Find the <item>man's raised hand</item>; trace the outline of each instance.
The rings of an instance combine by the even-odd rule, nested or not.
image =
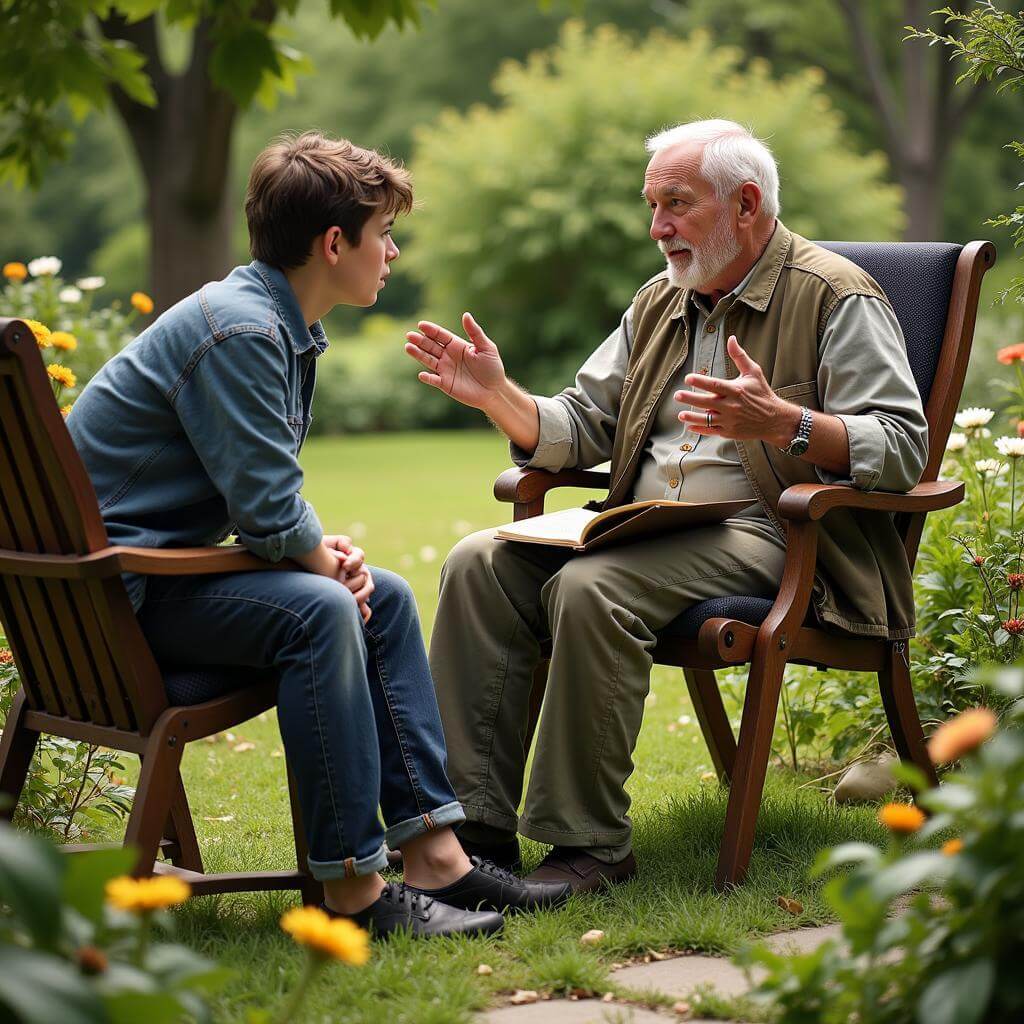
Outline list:
[[[418,373],[419,380],[444,392],[467,406],[485,410],[492,402],[505,379],[504,367],[496,345],[490,340],[469,312],[463,314],[462,323],[469,341],[430,321],[419,321],[418,330],[407,332],[405,351],[426,369]]]

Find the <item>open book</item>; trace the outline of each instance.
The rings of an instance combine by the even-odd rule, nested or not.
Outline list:
[[[750,498],[737,500],[700,503],[649,500],[623,505],[600,512],[584,508],[575,508],[528,518],[497,528],[496,537],[503,540],[567,547],[577,551],[586,551],[609,544],[637,540],[667,532],[718,523],[755,503]]]

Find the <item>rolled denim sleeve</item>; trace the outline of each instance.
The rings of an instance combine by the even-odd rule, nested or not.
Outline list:
[[[214,341],[202,354],[173,399],[176,411],[187,435],[215,487],[224,498],[241,542],[253,553],[271,562],[312,551],[324,535],[313,507],[299,495],[304,476],[296,456],[296,439],[287,416],[287,355],[277,337],[249,330]]]
[[[538,407],[540,429],[538,445],[532,454],[511,444],[510,449],[513,461],[522,468],[539,468],[556,471],[566,468],[590,468],[611,458],[625,374],[632,342],[632,305],[623,316],[618,326],[588,358],[578,372],[573,385],[554,397],[532,396]]]
[[[909,364],[901,328],[889,304],[871,296],[853,295],[840,301],[825,327],[819,349],[818,389],[822,410],[841,419],[846,427],[849,444],[850,474],[843,478],[816,466],[817,475],[823,482],[845,484],[864,490],[907,492],[919,483],[928,455],[928,428],[919,394]]]

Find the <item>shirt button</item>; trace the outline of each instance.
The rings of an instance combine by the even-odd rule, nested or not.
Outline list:
[[[673,478],[669,480],[669,485],[672,489],[678,487],[679,483],[679,478]]]
[[[681,451],[688,452],[692,450],[692,445],[685,443],[679,446]]]
[[[700,369],[701,376],[702,375],[708,375],[710,368],[711,367],[705,366]]]
[[[711,324],[707,324],[705,329],[707,333],[711,334],[716,331],[716,327]]]

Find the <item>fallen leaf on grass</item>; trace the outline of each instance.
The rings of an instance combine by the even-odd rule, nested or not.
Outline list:
[[[668,958],[666,954],[655,950],[650,950],[649,954],[652,960],[657,961],[662,961]]]
[[[798,901],[785,896],[779,896],[777,900],[778,905],[787,912],[795,916],[798,916],[803,913],[804,909],[803,905]]]
[[[230,822],[234,820],[234,815],[228,814],[229,815],[217,816],[204,816],[203,820],[209,822]]]
[[[605,938],[605,931],[594,929],[588,931],[581,936],[579,942],[584,945],[595,945],[600,943]]]
[[[614,994],[611,992],[607,992],[602,996],[601,1001],[604,1003],[609,1003],[613,1002],[614,998]]]
[[[700,775],[700,781],[711,781],[717,779],[717,774],[713,771],[708,770],[704,772]]]
[[[516,990],[510,999],[510,1002],[515,1005],[520,1005],[534,1003],[538,1001],[540,997],[536,991],[532,990]]]
[[[232,748],[234,752],[238,753],[245,752],[255,749],[256,745],[255,743],[248,741],[241,741]]]
[[[673,1005],[672,1009],[674,1013],[680,1016],[684,1016],[689,1014],[691,1010],[690,1004],[684,1001],[678,1001]]]
[[[493,969],[489,964],[482,963],[477,967],[476,972],[478,975],[487,976],[493,974]]]
[[[283,751],[275,749],[271,752],[270,757],[275,758],[279,758],[284,756]]]

